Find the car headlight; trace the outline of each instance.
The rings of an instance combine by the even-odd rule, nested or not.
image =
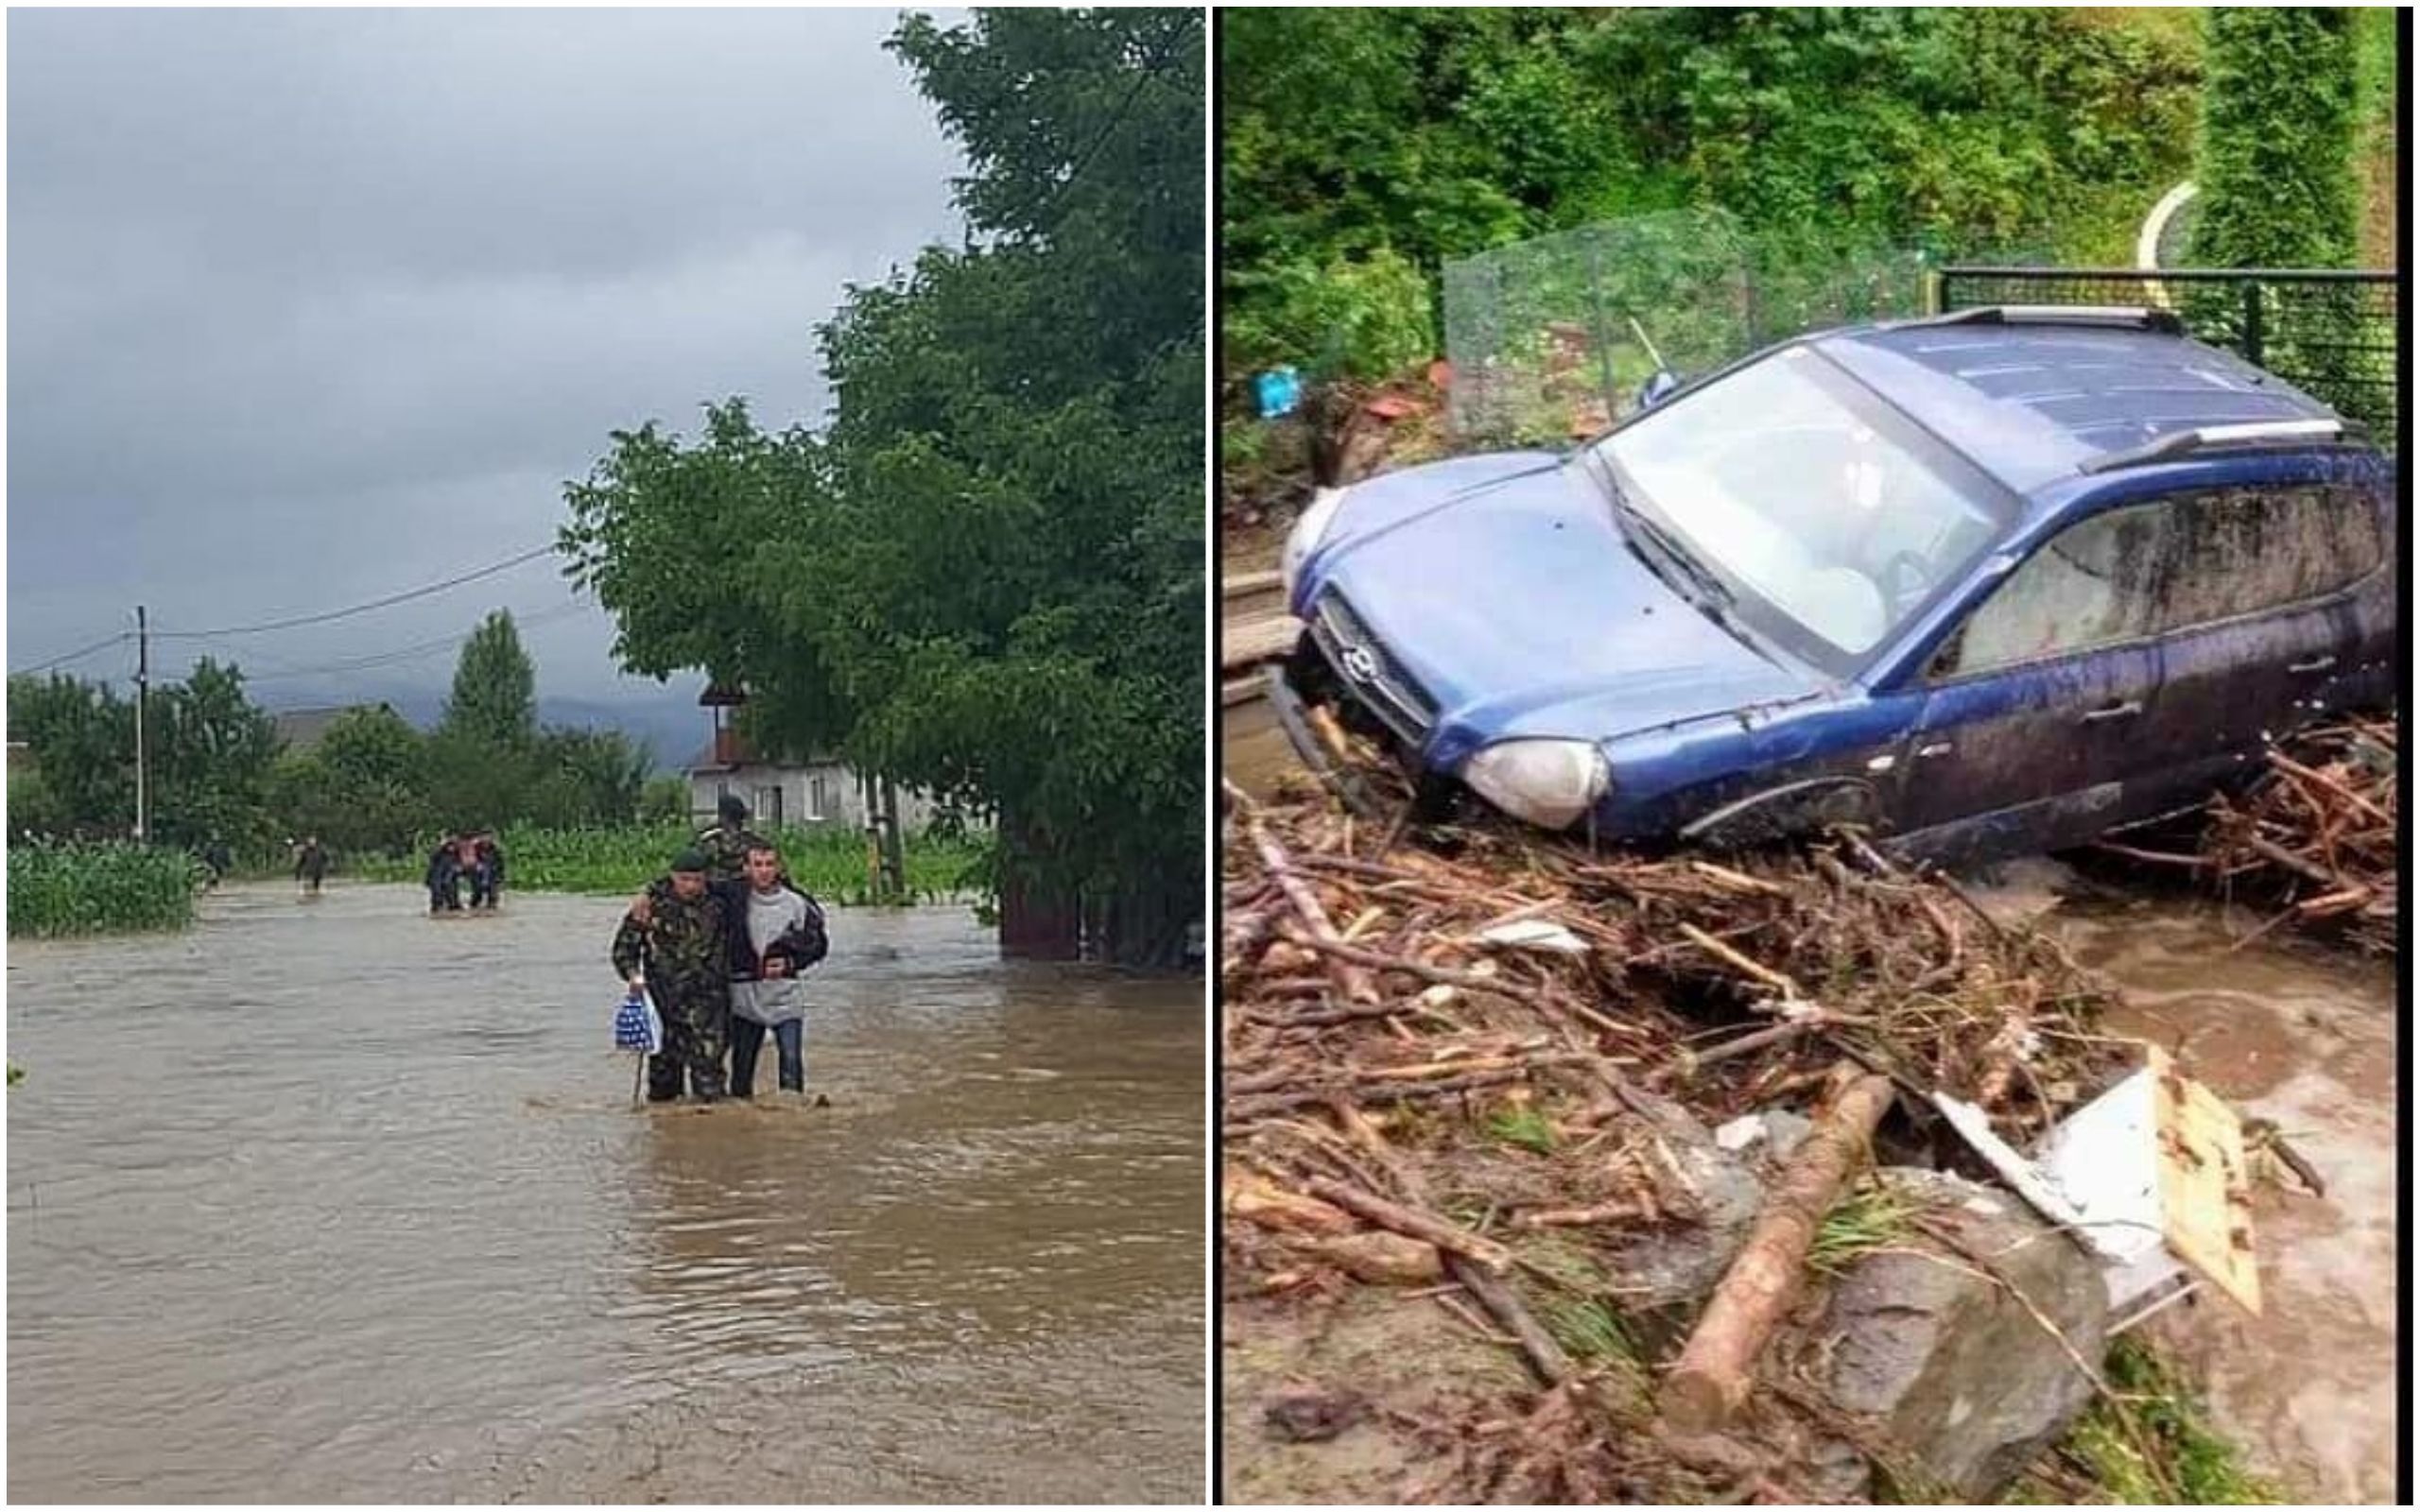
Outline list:
[[[1564,830],[1588,811],[1609,790],[1610,775],[1605,759],[1594,744],[1584,741],[1533,738],[1508,740],[1485,747],[1468,759],[1461,770],[1462,781],[1492,804],[1527,822],[1552,830]]]
[[[1283,546],[1280,560],[1281,580],[1288,605],[1292,602],[1303,564],[1324,538],[1349,490],[1322,488],[1315,490],[1312,501],[1295,523]]]

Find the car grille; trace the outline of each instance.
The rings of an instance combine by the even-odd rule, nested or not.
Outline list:
[[[1345,687],[1399,737],[1415,746],[1424,744],[1436,717],[1435,703],[1390,654],[1334,589],[1326,589],[1317,598],[1309,625],[1314,643]]]

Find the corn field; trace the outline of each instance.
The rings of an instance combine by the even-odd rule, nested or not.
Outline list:
[[[634,892],[666,871],[672,857],[696,837],[694,830],[679,823],[558,830],[511,825],[497,835],[506,864],[506,889],[610,894]],[[873,902],[872,869],[865,836],[855,832],[791,828],[772,834],[790,877],[822,902],[848,905]],[[992,892],[989,840],[916,836],[906,841],[907,884],[912,902],[936,902],[981,899]],[[421,882],[432,840],[419,854],[401,858],[363,857],[351,868],[367,881]]]
[[[8,920],[9,936],[54,936],[178,929],[191,923],[200,869],[185,851],[117,842],[33,842],[11,844],[8,855]]]

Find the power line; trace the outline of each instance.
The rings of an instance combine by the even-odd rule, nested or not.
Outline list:
[[[38,665],[11,670],[9,676],[26,676],[37,675],[76,661],[111,645],[121,644],[132,639],[134,634],[130,631],[120,631],[85,646]]]
[[[261,633],[326,623],[424,597],[497,574],[556,551],[556,544],[549,542],[507,558],[444,580],[341,609],[253,625],[184,631],[154,632],[162,639],[199,639]]]
[[[461,645],[478,632],[475,628],[427,642],[315,667],[289,668],[257,677],[247,676],[247,683],[274,682],[312,677],[337,676],[399,664]],[[525,617],[515,616],[516,628],[530,627],[557,621],[587,609],[587,605],[575,601]]]

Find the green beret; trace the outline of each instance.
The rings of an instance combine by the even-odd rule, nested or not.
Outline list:
[[[700,849],[694,846],[685,847],[673,857],[669,869],[673,872],[705,872],[708,868],[708,860]]]

